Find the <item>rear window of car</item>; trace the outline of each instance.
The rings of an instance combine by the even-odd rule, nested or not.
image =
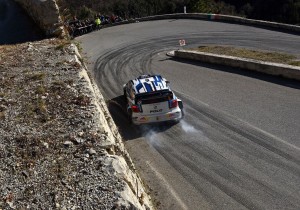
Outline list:
[[[153,93],[144,95],[137,95],[136,98],[136,103],[149,104],[158,103],[168,101],[172,99],[173,99],[173,93],[171,92],[157,92]]]

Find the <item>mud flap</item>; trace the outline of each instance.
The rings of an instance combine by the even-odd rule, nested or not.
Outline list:
[[[183,102],[182,101],[178,99],[178,105],[181,110],[183,109]]]

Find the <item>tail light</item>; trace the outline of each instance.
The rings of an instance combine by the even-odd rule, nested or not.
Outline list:
[[[176,108],[178,106],[178,102],[177,99],[175,99],[170,101],[169,102],[169,108]]]
[[[140,110],[138,106],[134,105],[132,105],[131,108],[132,112],[138,113],[139,111],[140,113]]]

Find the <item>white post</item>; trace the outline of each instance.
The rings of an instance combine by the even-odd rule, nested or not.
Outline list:
[[[184,14],[186,14],[186,6],[184,6]]]

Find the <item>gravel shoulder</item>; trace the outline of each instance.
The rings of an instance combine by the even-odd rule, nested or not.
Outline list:
[[[145,192],[141,179],[135,174],[135,169],[127,152],[124,147],[121,137],[108,111],[103,97],[89,76],[75,45],[65,41],[54,39],[16,45],[0,46],[0,209],[152,209],[150,199]]]

